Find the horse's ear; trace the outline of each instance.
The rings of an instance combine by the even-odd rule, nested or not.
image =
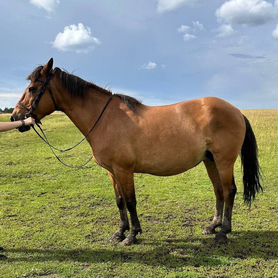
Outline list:
[[[48,75],[48,73],[52,70],[53,64],[53,58],[50,58],[50,59],[47,64],[44,65],[41,71],[41,74],[44,75]]]

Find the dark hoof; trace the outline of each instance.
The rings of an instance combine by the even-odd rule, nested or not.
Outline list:
[[[137,243],[137,240],[135,236],[129,235],[126,239],[121,242],[122,245],[125,246],[129,246]]]
[[[5,255],[1,254],[0,255],[0,260],[4,260],[8,259]]]
[[[225,233],[221,232],[220,232],[216,234],[215,238],[215,242],[218,244],[226,244],[228,243],[228,239]]]
[[[215,234],[216,233],[215,228],[214,228],[210,226],[208,227],[207,227],[203,230],[203,234],[206,235]]]
[[[121,242],[126,238],[125,235],[120,233],[121,232],[117,232],[111,237],[110,242],[115,244]]]

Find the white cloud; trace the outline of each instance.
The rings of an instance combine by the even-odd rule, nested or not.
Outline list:
[[[231,0],[224,2],[221,7],[216,10],[216,15],[219,21],[227,23],[233,25],[233,24],[254,26],[263,24],[273,19],[275,13],[274,8],[272,4],[266,1],[262,0]]]
[[[181,33],[186,33],[190,31],[191,27],[187,25],[182,25],[178,28],[178,32]]]
[[[59,0],[30,0],[30,3],[34,5],[39,8],[41,8],[45,10],[50,13],[54,11],[56,7],[60,2]]]
[[[194,39],[197,38],[196,33],[198,33],[200,31],[204,30],[204,26],[198,21],[192,21],[192,27],[187,25],[181,25],[177,30],[178,32],[183,34],[183,37],[184,41],[189,41]]]
[[[195,30],[199,30],[200,31],[204,30],[204,28],[203,24],[202,24],[198,21],[193,21],[192,23],[194,31]]]
[[[199,0],[157,0],[157,11],[160,13],[162,13],[175,10],[185,5],[190,4],[191,4],[198,1]]]
[[[277,41],[278,39],[278,24],[277,24],[275,29],[273,30],[272,35]]]
[[[153,70],[157,68],[157,63],[150,61],[148,63],[143,65],[142,68],[148,70]]]
[[[185,41],[189,41],[197,38],[196,37],[196,36],[192,34],[187,33],[183,35],[184,42]]]
[[[94,46],[99,45],[101,41],[97,38],[92,36],[91,31],[91,30],[88,26],[84,26],[82,23],[78,23],[78,25],[72,25],[66,26],[64,27],[64,31],[57,34],[55,39],[52,44],[54,48],[55,48],[62,51],[74,51],[78,53],[86,53],[90,50],[94,48]]]
[[[218,31],[218,33],[217,37],[221,37],[222,38],[230,36],[234,34],[235,32],[235,31],[231,25],[229,24],[224,24],[220,26],[217,31]]]

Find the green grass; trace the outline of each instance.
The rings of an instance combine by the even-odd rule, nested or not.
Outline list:
[[[181,175],[165,178],[143,175],[136,175],[136,184],[139,216],[143,231],[138,245],[127,247],[109,244],[109,239],[118,227],[119,219],[112,186],[105,170],[93,163],[91,169],[81,170],[68,169],[61,165],[33,132],[21,134],[16,131],[0,134],[1,167],[0,176],[0,243],[6,250],[5,254],[9,259],[0,261],[0,277],[6,278],[25,277],[46,277],[50,278],[67,277],[258,277],[276,277],[278,268],[277,263],[277,174],[278,159],[277,152],[277,111],[246,111],[245,113],[250,120],[256,134],[260,150],[260,159],[264,177],[264,193],[260,194],[250,209],[244,205],[242,195],[242,177],[239,160],[236,166],[236,177],[238,189],[234,210],[233,231],[226,246],[215,245],[213,236],[202,236],[202,229],[209,223],[214,211],[214,194],[203,164]],[[81,138],[80,134],[64,115],[57,114],[44,119],[44,127],[52,142],[62,147],[70,146]],[[63,157],[67,163],[80,164],[91,155],[90,149],[86,143]],[[5,121],[8,117],[2,116],[0,120]]]

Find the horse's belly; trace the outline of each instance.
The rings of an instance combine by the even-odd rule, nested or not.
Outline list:
[[[158,176],[170,176],[179,174],[184,172],[192,168],[200,163],[201,161],[198,162],[189,167],[183,167],[185,166],[170,168],[171,167],[166,168],[162,167],[160,169],[151,167],[145,167],[141,169],[137,169],[136,168],[135,173],[145,173]]]
[[[141,157],[141,161],[137,161],[135,168],[135,172],[140,173],[147,173],[160,176],[166,176],[175,175],[186,171],[194,167],[198,164],[203,160],[203,153],[205,152],[199,151],[191,151],[191,153],[183,151],[174,153],[169,152],[155,154],[153,152],[144,158]]]

